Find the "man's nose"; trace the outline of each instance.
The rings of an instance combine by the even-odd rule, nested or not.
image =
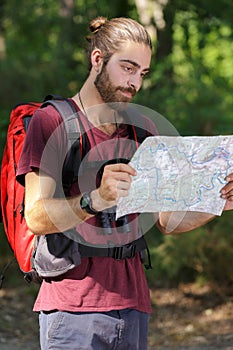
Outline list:
[[[132,75],[130,76],[128,81],[128,85],[133,88],[137,91],[140,89],[142,82],[142,80],[141,75],[137,74]]]

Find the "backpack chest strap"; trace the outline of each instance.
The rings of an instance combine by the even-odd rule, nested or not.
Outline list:
[[[111,247],[101,248],[90,246],[79,244],[79,251],[81,255],[81,257],[93,257],[97,256],[102,257],[111,257],[117,260],[121,260],[126,258],[130,258],[134,257],[136,253],[144,250],[147,249],[147,245],[145,240],[144,237],[142,237],[132,242],[122,246],[116,247]]]

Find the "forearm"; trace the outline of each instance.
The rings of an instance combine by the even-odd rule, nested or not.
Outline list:
[[[80,223],[86,220],[92,216],[81,209],[80,204],[80,200],[81,196],[71,198],[67,199],[58,199],[54,198],[44,199],[40,199],[35,202],[32,208],[25,211],[25,218],[28,226],[32,232],[38,235],[48,234],[58,232],[62,232],[69,229],[73,228]]]
[[[159,228],[162,233],[167,234],[173,234],[187,232],[199,227],[207,223],[215,218],[216,217],[212,214],[197,212],[163,212],[159,214],[158,225]]]
[[[80,203],[81,195],[66,199],[54,198],[56,187],[56,183],[54,179],[46,174],[38,171],[34,171],[28,173],[25,177],[25,218],[28,226],[31,231],[38,235],[48,234],[57,232],[61,232],[75,227],[80,223],[94,216],[89,214],[81,208]],[[135,170],[126,164],[113,164],[105,167],[100,187],[91,192],[92,208],[98,212],[116,205],[117,201],[120,196],[126,196],[131,182],[131,175],[135,175]]]

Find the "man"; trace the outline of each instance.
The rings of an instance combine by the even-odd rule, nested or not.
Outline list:
[[[151,311],[149,292],[139,252],[135,252],[130,258],[117,259],[104,256],[82,257],[81,264],[58,277],[44,279],[34,306],[34,311],[40,312],[40,338],[42,350],[49,349],[137,349],[142,350],[147,349],[147,335],[149,315]],[[88,242],[104,245],[110,242],[125,244],[137,235],[137,216],[129,216],[131,227],[130,232],[124,235],[117,234],[116,224],[111,228],[115,233],[107,237],[98,232],[103,223],[99,214],[116,205],[120,197],[127,196],[132,179],[136,172],[132,167],[124,162],[118,162],[106,165],[96,188],[95,183],[96,173],[89,170],[81,175],[76,187],[71,188],[68,198],[59,198],[58,187],[64,151],[62,129],[55,131],[61,123],[61,118],[50,105],[36,112],[30,124],[18,172],[18,180],[25,183],[25,215],[28,226],[37,235],[48,235],[76,228],[77,236]],[[96,160],[128,158],[133,146],[129,141],[128,130],[121,113],[139,90],[143,79],[149,70],[151,57],[151,40],[145,29],[134,20],[123,18],[117,18],[110,20],[101,17],[92,21],[90,27],[92,34],[89,40],[89,49],[90,71],[87,79],[79,92],[71,100],[76,108],[85,127],[91,148],[87,163]],[[187,214],[180,220],[177,213],[159,213],[157,223],[162,232],[184,232],[195,228],[211,220],[213,216],[199,213]],[[225,209],[232,209],[233,175],[223,190],[223,196],[227,199]],[[145,129],[151,131],[146,134],[156,134],[156,128],[145,118]],[[46,157],[45,148],[49,148],[50,156]],[[52,136],[54,139],[51,146],[47,146]]]

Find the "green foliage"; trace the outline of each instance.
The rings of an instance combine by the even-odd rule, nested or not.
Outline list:
[[[150,104],[150,107],[156,110],[168,118],[179,131],[181,135],[206,135],[227,134],[232,133],[232,124],[233,118],[232,114],[233,98],[231,91],[233,87],[233,77],[232,62],[233,52],[232,29],[229,23],[212,18],[208,18],[202,21],[197,10],[178,10],[177,8],[173,28],[173,42],[172,51],[164,60],[152,62],[152,73],[149,82],[147,82],[148,89],[144,93],[144,101]]]
[[[4,36],[6,47],[6,59],[0,72],[4,80],[7,84],[0,89],[1,96],[7,95],[7,91],[11,97],[3,101],[8,105],[12,100],[16,101],[20,99],[39,99],[50,91],[58,92],[61,91],[65,94],[69,95],[77,91],[86,77],[87,65],[85,53],[87,29],[90,19],[96,17],[100,14],[109,17],[116,15],[127,15],[127,11],[130,11],[131,5],[126,1],[113,1],[109,9],[109,4],[106,0],[98,2],[92,0],[86,1],[75,1],[73,7],[57,1],[51,0],[47,1],[43,0],[36,0],[30,3],[26,0],[21,0],[20,5],[17,0],[13,0],[5,3],[5,16],[3,20]],[[20,92],[20,96],[14,96]],[[11,87],[14,86],[13,92]]]
[[[147,273],[151,285],[176,285],[183,282],[207,281],[219,286],[219,288],[233,285],[233,273],[232,269],[233,255],[233,237],[232,235],[233,225],[230,219],[232,214],[228,212],[221,217],[210,223],[204,227],[197,229],[193,231],[178,235],[171,235],[163,237],[161,245],[155,244],[156,240],[155,236],[162,235],[155,231],[150,233],[150,247],[152,259],[153,270]]]

